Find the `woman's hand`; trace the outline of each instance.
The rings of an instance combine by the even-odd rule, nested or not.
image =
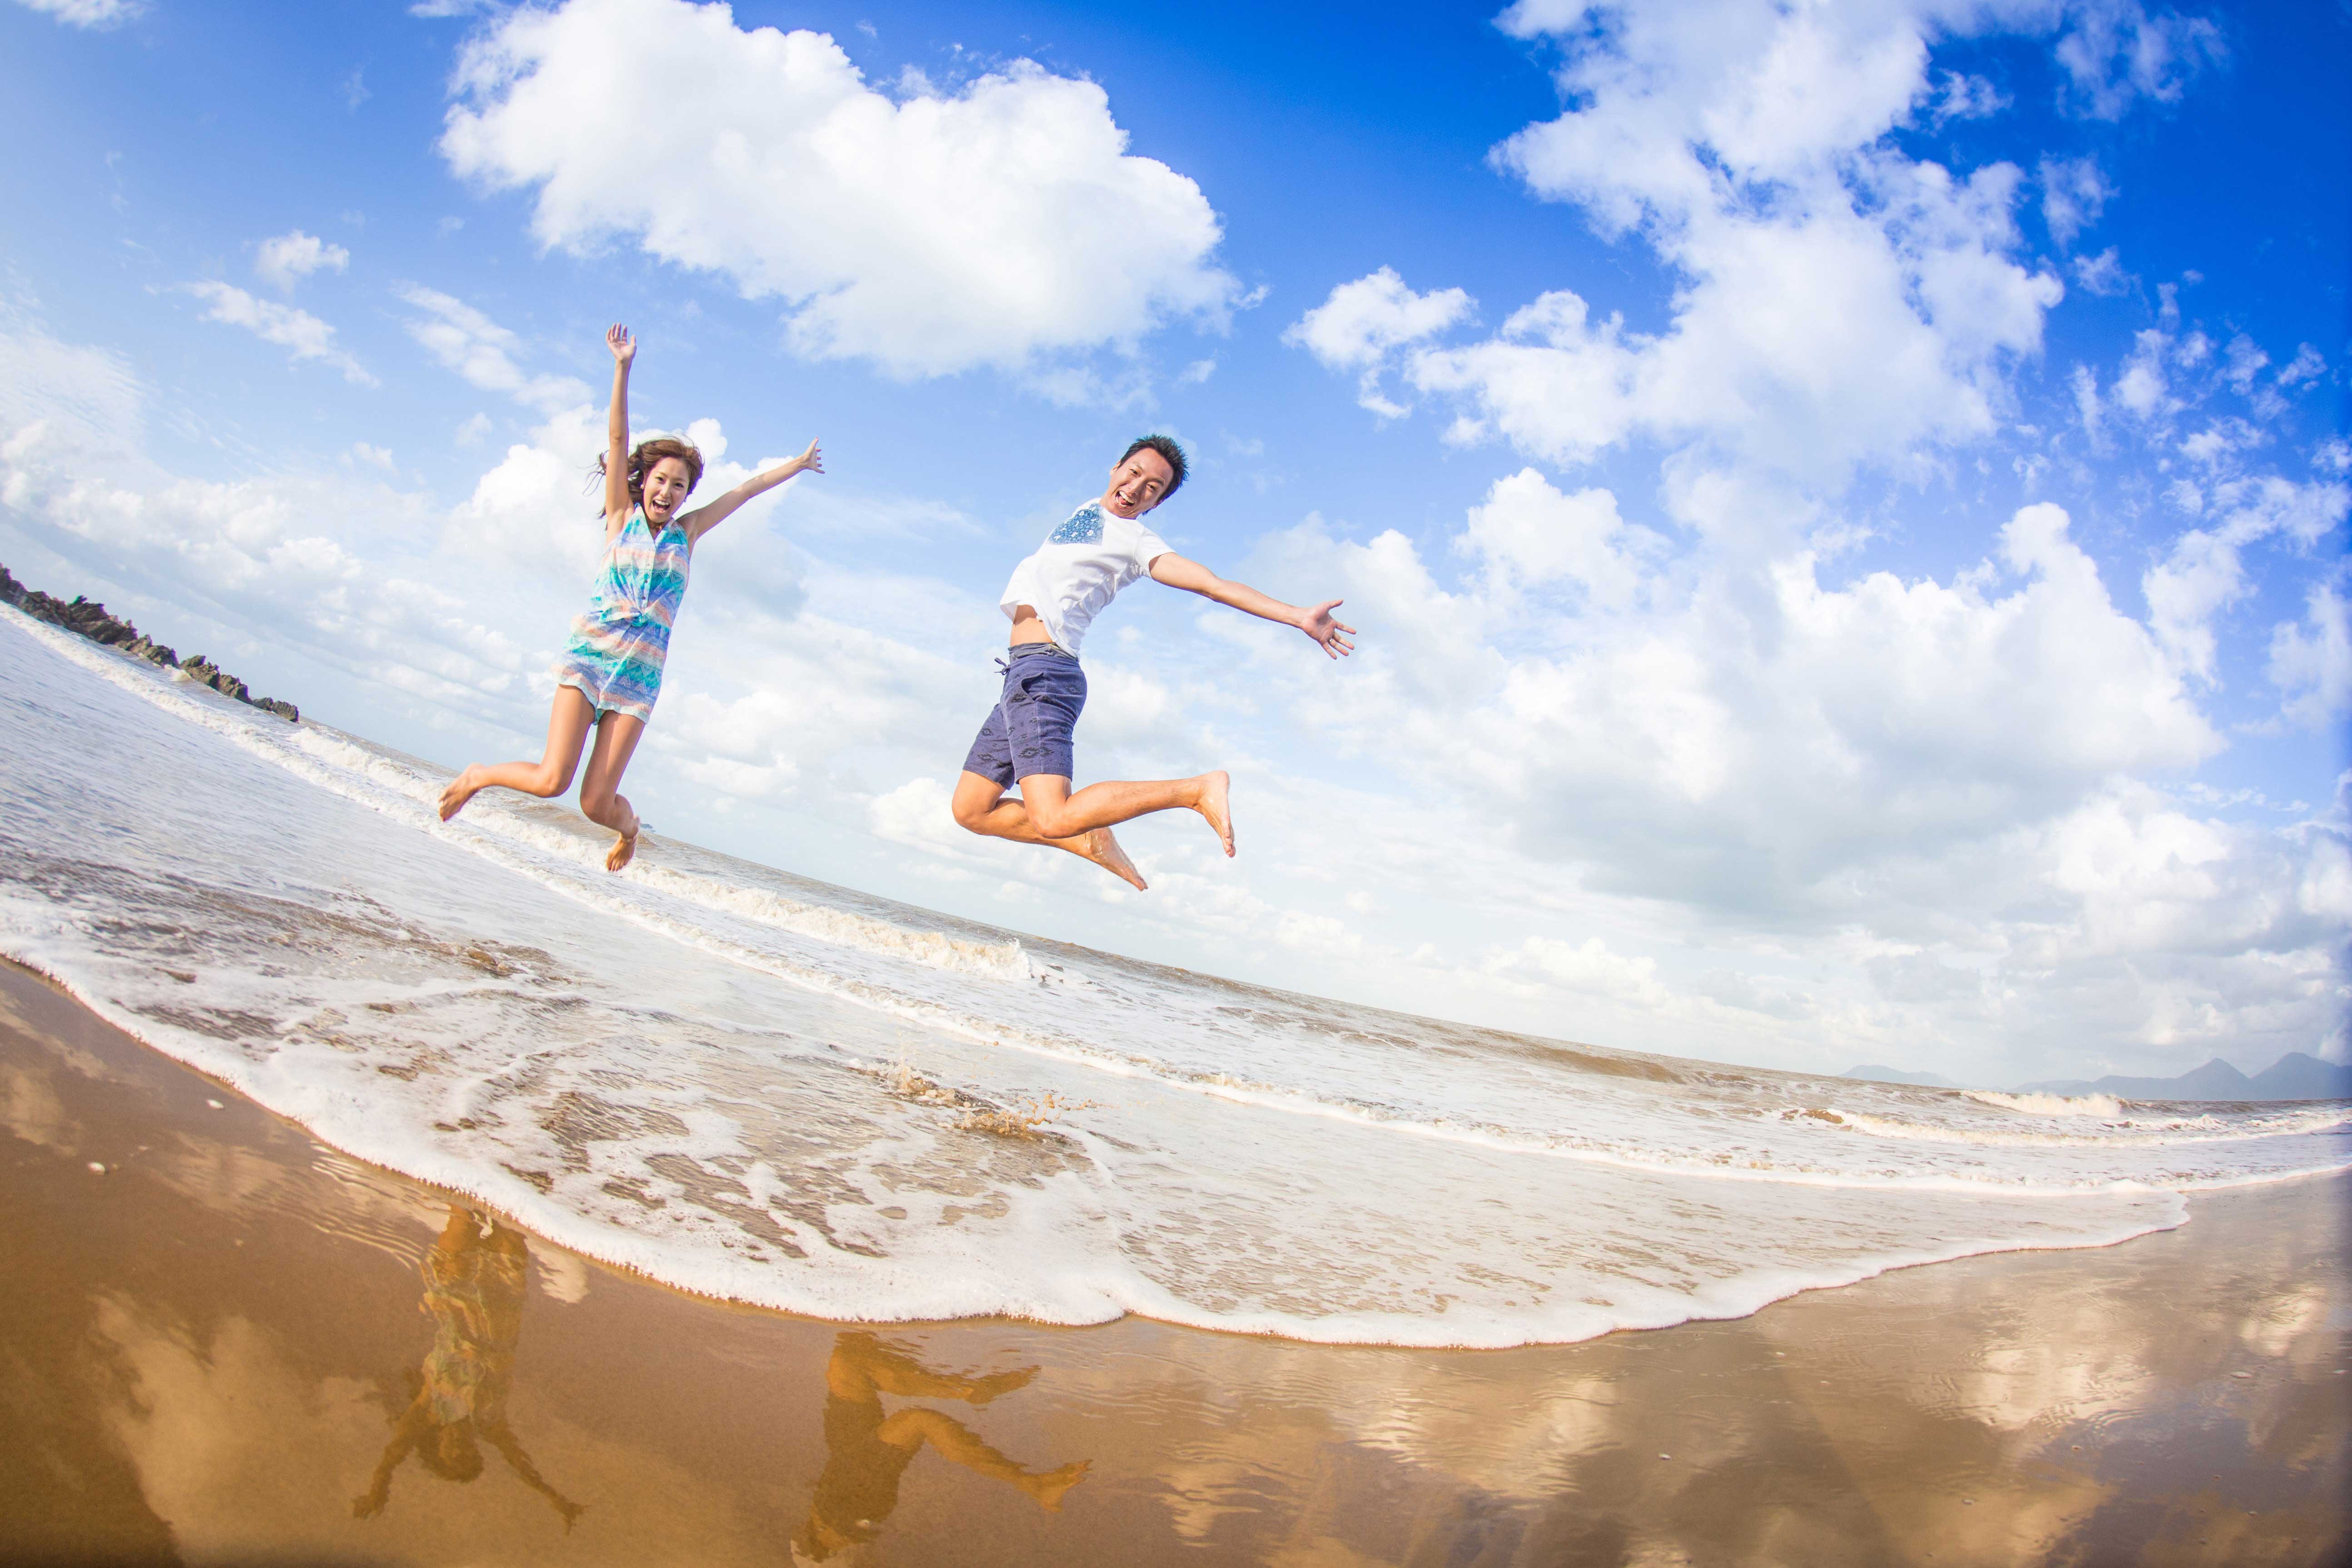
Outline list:
[[[1348,639],[1356,629],[1337,622],[1331,612],[1344,601],[1328,601],[1309,610],[1302,611],[1295,625],[1318,644],[1335,660],[1353,652],[1353,644]]]
[[[805,472],[823,473],[822,458],[817,440],[813,440],[808,448],[801,455],[785,465],[792,474]]]
[[[618,364],[625,367],[632,363],[636,348],[635,341],[626,325],[617,323],[608,328],[604,341]]]

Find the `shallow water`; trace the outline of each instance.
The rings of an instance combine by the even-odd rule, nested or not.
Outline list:
[[[2097,1246],[2182,1222],[2185,1193],[2300,1177],[2352,1166],[2352,1109],[2345,1105],[2188,1106],[2011,1097],[1830,1079],[1582,1047],[1245,986],[937,915],[651,836],[627,873],[603,872],[604,840],[566,807],[487,795],[446,826],[428,809],[444,774],[315,722],[293,727],[6,611],[0,616],[0,950],[59,979],[106,1017],[363,1158],[481,1197],[565,1245],[694,1290],[842,1320],[940,1319],[997,1312],[1076,1324],[1137,1312],[1174,1322],[1336,1342],[1507,1346],[1743,1313],[1805,1288],[1845,1284],[1895,1266],[2013,1248]]]
[[[988,1318],[873,1331],[699,1300],[597,1265],[467,1204],[347,1156],[129,1039],[13,964],[0,963],[0,1261],[12,1288],[1,1320],[0,1561],[224,1563],[883,1564],[1562,1568],[1674,1563],[1868,1568],[2119,1563],[2309,1568],[2346,1562],[2352,1475],[2352,1315],[2344,1177],[2197,1194],[2189,1226],[2119,1247],[1967,1259],[1781,1302],[1740,1321],[1493,1352],[1312,1344],[1127,1320],[1075,1329]],[[419,1420],[470,1429],[479,1470],[427,1463]]]

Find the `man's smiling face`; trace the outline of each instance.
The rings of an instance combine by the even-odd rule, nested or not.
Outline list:
[[[1134,519],[1151,510],[1166,495],[1174,479],[1173,468],[1158,452],[1147,447],[1135,451],[1111,470],[1108,486],[1101,500],[1106,509],[1124,519]]]

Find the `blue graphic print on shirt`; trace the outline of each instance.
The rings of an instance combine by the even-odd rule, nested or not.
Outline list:
[[[1048,543],[1099,544],[1103,536],[1103,512],[1099,502],[1090,501],[1080,508],[1049,535]]]

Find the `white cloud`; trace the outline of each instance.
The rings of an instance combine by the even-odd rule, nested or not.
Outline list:
[[[1952,121],[1986,118],[2009,108],[2011,100],[1987,78],[1947,70],[1936,93],[1929,121],[1939,129]]]
[[[2283,715],[2293,723],[2316,730],[2352,721],[2352,605],[2335,583],[2321,583],[2309,590],[2305,617],[2301,623],[2286,622],[2275,626],[2269,650],[2266,676],[2281,692]]]
[[[1563,571],[1549,603],[1444,591],[1402,535],[1345,544],[1311,524],[1289,534],[1265,569],[1294,580],[1329,582],[1390,636],[1362,653],[1343,692],[1320,695],[1313,710],[1338,738],[1454,795],[1468,793],[1510,826],[1528,854],[1579,863],[1592,884],[1773,918],[1845,901],[1846,878],[1886,857],[1934,857],[2055,812],[2118,773],[2192,766],[2221,744],[2150,631],[2117,609],[2056,506],[2023,508],[2003,529],[2000,558],[1946,584],[1873,573],[1845,587],[1824,585],[1809,552],[1780,559],[1756,581],[1734,567],[1667,595],[1646,584],[1645,613],[1603,623],[1580,614],[1582,584]],[[1573,528],[1500,529],[1498,511],[1584,512],[1588,542],[1606,519],[1601,492],[1564,498],[1523,476],[1499,483],[1456,547],[1482,555],[1519,538],[1572,557]],[[1496,626],[1519,626],[1521,653],[1498,652]]]
[[[1492,158],[1541,198],[1576,203],[1604,237],[1640,236],[1674,279],[1665,327],[1638,331],[1573,289],[1554,289],[1513,313],[1492,339],[1457,347],[1328,331],[1318,355],[1373,378],[1390,350],[1409,384],[1462,405],[1452,437],[1464,443],[1500,437],[1535,458],[1576,464],[1632,440],[1662,440],[1704,468],[1726,466],[1833,487],[1860,465],[1904,465],[1921,446],[1979,438],[1997,426],[2008,365],[2040,350],[2043,317],[2063,294],[2058,279],[2016,258],[2020,171],[1998,163],[1962,174],[1900,153],[1889,136],[1931,100],[1927,45],[1938,16],[1895,7],[1606,6],[1519,4],[1499,19],[1516,36],[1554,35],[1567,55],[1557,79],[1569,110],[1507,138]],[[1374,275],[1339,287],[1321,309],[1341,321],[1344,300],[1380,300],[1402,288]]]
[[[1656,1007],[1669,1001],[1669,994],[1657,979],[1655,960],[1646,957],[1627,957],[1614,952],[1596,935],[1577,945],[1554,938],[1528,937],[1518,948],[1491,956],[1482,967],[1487,974],[1503,979],[1533,980],[1548,987],[1571,994],[1593,994],[1645,1007]]]
[[[2070,269],[2078,284],[2092,294],[2108,297],[2119,295],[2128,290],[2134,279],[2121,268],[2118,247],[2111,247],[2095,256],[2077,257],[2071,263]]]
[[[2326,373],[2326,362],[2319,351],[2310,343],[2302,343],[2293,361],[2278,374],[2274,383],[2281,387],[2288,387],[2308,380],[2315,380]]]
[[[901,377],[945,374],[986,364],[1022,371],[1106,347],[1126,348],[1174,317],[1218,325],[1241,300],[1238,284],[1210,259],[1221,237],[1218,218],[1194,183],[1154,160],[1132,155],[1100,87],[1019,61],[947,93],[915,80],[899,99],[873,89],[829,36],[737,27],[727,6],[673,0],[574,0],[552,9],[517,8],[466,47],[441,150],[454,170],[487,188],[534,190],[533,232],[544,245],[583,250],[625,237],[664,261],[727,277],[748,297],[782,299],[793,346],[808,356],[864,358]]]
[[[2106,202],[2118,193],[2106,180],[2095,158],[2059,159],[2044,157],[2037,167],[2037,178],[2042,189],[2042,213],[2053,241],[2063,249],[2071,247],[2077,235],[2096,224]]]
[[[352,355],[336,346],[334,328],[303,310],[255,297],[244,290],[220,281],[209,280],[181,284],[178,289],[206,302],[205,319],[245,328],[265,341],[289,349],[294,361],[317,360],[340,369],[348,382],[374,386],[376,380]]]
[[[1531,468],[1496,481],[1484,503],[1470,511],[1467,530],[1456,539],[1456,549],[1477,555],[1486,566],[1491,584],[1505,591],[1515,585],[1574,584],[1591,606],[1610,609],[1629,608],[1643,584],[1646,561],[1663,553],[1666,542],[1648,530],[1623,522],[1613,493],[1594,488],[1565,496]]]
[[[144,0],[18,0],[19,4],[33,11],[52,16],[63,24],[89,29],[101,30],[115,27],[143,14],[147,7]]]
[[[395,286],[394,296],[425,314],[407,322],[409,335],[433,353],[437,362],[479,389],[503,393],[544,414],[584,402],[592,395],[588,384],[575,377],[527,374],[514,362],[522,340],[475,308],[446,293],[410,282]]]
[[[2275,537],[2307,549],[2352,513],[2352,489],[2340,482],[2322,481],[2297,484],[2274,475],[2261,479],[2229,482],[2216,488],[2216,500],[2227,510],[2212,528],[2190,531],[2177,540],[2164,561],[2149,569],[2143,580],[2154,632],[2181,669],[2205,681],[2214,679],[2216,644],[2213,616],[2249,593],[2242,554],[2249,545]]]
[[[1408,411],[1381,395],[1378,384],[1379,369],[1393,350],[1430,338],[1466,318],[1475,307],[1468,294],[1457,288],[1416,294],[1392,268],[1385,267],[1361,279],[1336,286],[1323,304],[1313,309],[1283,333],[1283,342],[1305,348],[1328,368],[1360,372],[1359,400],[1362,405],[1385,417],[1399,417]]]
[[[2151,16],[2139,0],[2095,0],[2065,7],[2072,26],[2056,45],[2055,58],[2068,74],[2072,103],[2089,118],[2118,120],[2140,96],[2162,102],[2178,101],[2189,82],[2207,66],[2225,58],[2226,51],[2220,29],[2210,20],[2166,13]]]
[[[300,280],[320,270],[343,271],[351,259],[349,250],[297,229],[260,242],[257,247],[254,269],[259,278],[284,291],[290,291]]]

